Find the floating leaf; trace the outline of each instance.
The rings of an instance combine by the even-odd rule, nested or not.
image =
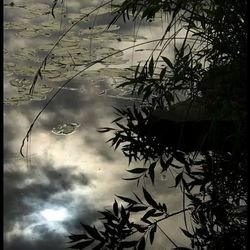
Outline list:
[[[52,133],[56,134],[57,135],[65,135],[70,134],[74,132],[76,127],[80,125],[76,123],[63,123],[65,124],[60,124],[56,127],[52,129]]]

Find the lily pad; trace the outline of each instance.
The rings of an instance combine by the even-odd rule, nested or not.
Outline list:
[[[19,8],[23,8],[27,7],[24,5],[12,2],[8,3],[5,3],[4,5],[4,9],[13,9]]]
[[[74,122],[70,123],[67,123],[59,124],[54,128],[52,129],[52,133],[56,134],[57,135],[67,135],[73,133],[75,131],[76,127],[79,127],[80,125],[78,123]]]
[[[95,15],[100,15],[110,13],[116,9],[107,6],[103,6],[105,7],[102,7],[96,10],[97,7],[87,7],[80,9],[80,13],[86,15],[91,14],[90,15],[90,16]],[[90,14],[90,12],[94,12],[92,13]]]
[[[135,42],[138,40],[144,40],[148,38],[142,36],[126,35],[119,34],[111,32],[105,32],[101,33],[96,33],[85,35],[81,38],[85,40],[88,39],[88,41],[91,37],[94,41],[99,42],[107,41],[130,42]]]
[[[31,97],[29,96],[18,96],[14,97],[7,98],[4,100],[4,104],[11,105],[20,105],[25,104],[31,100]]]
[[[24,78],[22,79],[13,79],[9,81],[9,82],[11,86],[20,88],[21,87],[26,87],[31,85],[31,80],[29,80]]]
[[[41,61],[41,57],[40,59],[37,54],[36,49],[30,48],[21,48],[17,50],[13,53],[13,55],[15,59],[24,60],[29,60],[38,62]]]
[[[18,22],[4,22],[4,29],[17,30],[22,30],[26,28],[27,26],[27,24],[26,23]]]
[[[83,17],[86,15],[79,13],[66,13],[68,14],[64,14],[63,16],[71,21],[69,22],[72,23],[73,23],[78,21],[82,18],[84,19],[81,20],[81,22],[87,22],[90,20],[87,18],[88,17],[84,18]]]
[[[20,65],[16,65],[15,69],[14,67],[13,69],[13,73],[18,74],[16,75],[29,76],[33,76],[36,72],[37,69],[33,67],[27,65],[27,66]]]
[[[82,29],[79,33],[81,35],[93,35],[109,31],[109,32],[112,31],[119,30],[120,28],[120,26],[116,25],[111,25],[108,29],[108,26],[106,25],[99,25],[92,27],[90,25],[90,27],[86,29]]]

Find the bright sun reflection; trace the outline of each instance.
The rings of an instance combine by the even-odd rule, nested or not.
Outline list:
[[[60,209],[46,209],[42,211],[41,210],[41,215],[48,221],[61,221],[65,220],[68,216],[68,214],[67,210],[63,208],[58,208]]]

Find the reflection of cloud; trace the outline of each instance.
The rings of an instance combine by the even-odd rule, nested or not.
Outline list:
[[[56,169],[49,164],[36,168],[34,168],[25,175],[24,173],[20,172],[5,171],[4,176],[5,189],[4,190],[4,225],[6,234],[14,229],[17,222],[23,227],[29,226],[29,223],[34,223],[34,217],[30,216],[42,209],[45,209],[49,204],[63,206],[66,208],[70,207],[72,201],[74,201],[74,197],[70,198],[67,203],[59,202],[57,203],[53,201],[53,196],[65,192],[72,191],[75,186],[81,187],[89,185],[89,178],[82,173],[76,176],[75,167],[71,166]]]
[[[110,126],[113,116],[111,106],[125,106],[132,103],[122,99],[111,99],[98,95],[103,89],[110,87],[107,81],[97,82],[92,81],[87,82],[84,78],[80,77],[73,80],[67,87],[78,88],[84,87],[86,92],[63,90],[47,108],[41,116],[34,127],[32,135],[31,151],[35,156],[29,169],[26,168],[25,160],[13,159],[18,155],[21,142],[30,124],[46,102],[40,101],[34,101],[23,106],[5,106],[4,132],[4,159],[5,163],[4,182],[4,212],[5,250],[57,250],[66,249],[67,232],[78,232],[82,229],[79,222],[92,223],[99,215],[96,211],[111,205],[115,194],[126,195],[136,187],[135,183],[121,181],[121,176],[125,176],[124,170],[127,166],[127,160],[119,153],[114,153],[105,142],[109,138],[103,134],[97,133],[96,128]],[[47,38],[31,39],[13,39],[14,35],[8,32],[5,37],[5,44],[11,52],[19,48],[33,46],[37,42],[41,44],[48,42]],[[48,223],[39,213],[45,209],[58,209],[65,208],[72,216],[64,221]],[[78,122],[80,126],[73,135],[63,136],[57,136],[50,132],[59,122]],[[178,206],[179,204],[173,203],[179,196],[173,195],[171,189],[166,197],[167,185],[160,184],[158,188],[160,195],[155,192],[162,200]],[[128,34],[134,34],[133,27],[129,21],[124,26],[122,19],[118,24],[124,27],[121,33]],[[104,15],[94,21],[96,25],[102,24],[110,20],[110,16]],[[126,57],[133,58],[134,62],[139,58],[138,54],[130,50],[125,53]],[[68,1],[70,9],[79,10],[79,1]],[[131,43],[113,41],[115,46],[119,48],[131,45]],[[159,249],[167,248],[166,240],[163,235]],[[17,19],[16,15],[8,15],[6,19]],[[109,42],[102,41],[101,45],[114,46]],[[143,28],[141,34],[150,33],[147,29]],[[95,0],[92,4],[96,5],[100,2]],[[169,228],[171,229],[175,222],[171,222]],[[53,20],[52,16],[48,16],[49,20]],[[160,27],[157,33],[161,33]]]

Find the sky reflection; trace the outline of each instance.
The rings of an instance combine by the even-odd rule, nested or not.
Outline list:
[[[29,159],[22,158],[19,153],[22,140],[36,114],[40,111],[44,104],[44,100],[28,102],[18,106],[5,104],[4,110],[4,250],[60,250],[66,248],[67,235],[72,232],[77,232],[81,229],[80,222],[92,224],[100,216],[96,211],[108,207],[112,204],[115,194],[124,195],[135,189],[136,185],[121,180],[126,174],[125,170],[129,163],[120,151],[116,152],[105,143],[110,137],[105,134],[96,133],[99,127],[108,126],[115,117],[111,106],[131,105],[132,102],[124,98],[119,98],[112,85],[113,81],[108,78],[97,81],[79,77],[71,82],[56,98],[41,116],[33,128],[31,140],[29,147]],[[21,48],[37,47],[48,42],[48,38],[43,36],[36,38],[26,38],[14,36],[16,31],[5,29],[4,48],[9,51],[5,54],[4,61],[5,65],[13,60],[20,65],[24,66],[24,62],[13,55],[14,52]],[[174,209],[180,205],[177,201],[180,194],[172,192],[165,194],[166,187],[171,186],[167,180],[161,181],[161,175],[157,176],[159,185],[153,189],[153,194],[157,191],[159,199],[168,200],[170,205]],[[22,13],[15,9],[6,9],[4,20],[33,24],[33,20],[25,18]],[[52,133],[52,129],[60,124],[75,123],[81,124],[73,133],[63,136]],[[15,96],[18,90],[9,84],[13,76],[5,73],[4,94],[5,98]],[[144,54],[131,51],[124,52],[124,58],[128,60],[123,67],[127,67],[141,59]],[[65,1],[65,5],[69,10],[77,12],[85,4],[78,1]],[[154,32],[143,27],[141,30],[144,35],[155,36],[163,30],[161,26],[154,27]],[[115,43],[106,42],[109,46],[118,49],[134,43],[128,42]],[[155,248],[169,245],[164,236],[160,235]],[[129,24],[125,24],[121,32],[133,34],[133,27]],[[38,16],[34,23],[38,23],[42,20],[53,21],[52,16]],[[165,229],[176,227],[176,220],[181,222],[183,218],[175,218],[175,221],[169,221]],[[172,231],[173,240],[182,241],[183,235]],[[110,17],[103,15],[96,23],[105,23]],[[55,82],[48,82],[55,92],[60,84]],[[28,1],[19,0],[14,3],[28,5]],[[43,0],[39,2],[51,5],[52,1]],[[95,6],[100,1],[87,1]],[[100,94],[106,89],[112,89],[106,94]],[[60,21],[60,15],[56,15],[56,21]],[[102,41],[98,43],[105,45]]]

